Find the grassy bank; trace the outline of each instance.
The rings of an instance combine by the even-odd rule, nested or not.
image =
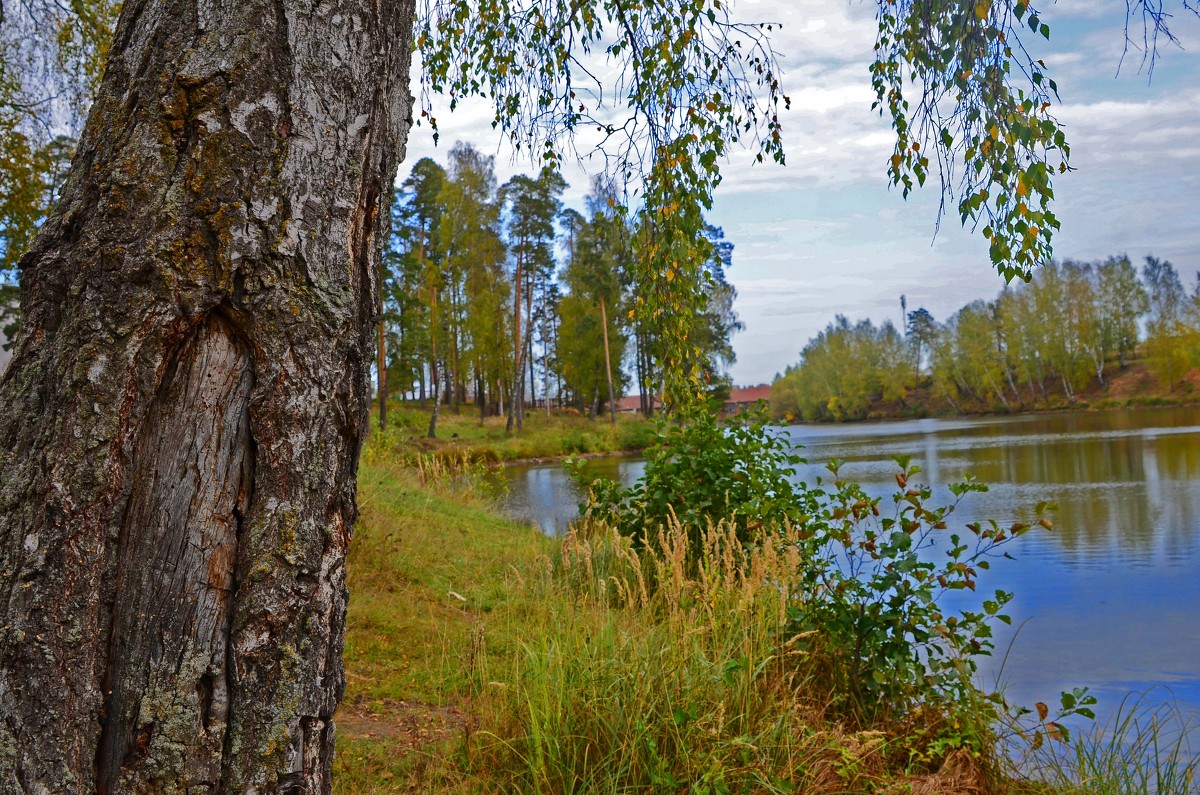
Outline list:
[[[563,539],[552,539],[498,517],[489,503],[441,470],[403,468],[375,439],[365,452],[360,479],[361,516],[348,564],[351,599],[345,654],[349,687],[339,720],[336,793],[658,793],[759,793],[1196,792],[1194,762],[1149,763],[1098,742],[1063,745],[1041,737],[1054,756],[1032,752],[1033,732],[1008,728],[1005,740],[1050,782],[1036,785],[1018,780],[997,748],[995,729],[964,712],[856,725],[834,710],[827,672],[806,660],[820,657],[819,645],[787,632],[787,609],[800,567],[793,542],[740,546],[727,534],[711,532],[697,551],[679,532],[641,554],[605,528],[587,527]],[[701,562],[694,570],[683,564],[690,554]]]
[[[387,429],[381,433],[375,427],[373,444],[380,453],[393,460],[412,463],[418,456],[434,456],[447,461],[463,460],[486,463],[559,458],[571,455],[609,453],[642,450],[652,442],[655,425],[638,414],[619,414],[615,425],[610,422],[609,415],[590,419],[571,410],[555,410],[548,416],[542,411],[529,411],[521,431],[506,432],[506,417],[489,417],[482,419],[468,405],[457,415],[444,406],[439,414],[436,439],[427,436],[431,410],[414,406],[393,404],[389,408]]]
[[[439,477],[423,483],[417,474],[377,455],[377,449],[370,446],[364,454],[359,483],[361,514],[347,566],[351,599],[346,638],[347,693],[341,711],[335,791],[342,793],[404,792],[415,782],[431,784],[454,769],[448,758],[477,721],[473,671],[485,647],[493,654],[513,653],[520,639],[541,623],[544,607],[528,597],[520,586],[520,572],[527,571],[552,552],[553,542],[544,535],[501,518],[475,493],[451,487]]]

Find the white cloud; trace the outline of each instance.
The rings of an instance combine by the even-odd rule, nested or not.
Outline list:
[[[1095,19],[1101,18],[1116,19],[1123,19],[1126,8],[1125,3],[1120,0],[1054,0],[1053,4],[1046,4],[1044,8],[1049,17]]]

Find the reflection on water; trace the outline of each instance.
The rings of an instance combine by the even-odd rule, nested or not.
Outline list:
[[[880,497],[894,489],[892,456],[911,455],[939,500],[951,500],[947,486],[968,471],[990,487],[987,493],[970,495],[955,516],[959,524],[991,517],[1003,523],[1030,516],[1033,504],[1044,500],[1058,503],[1054,532],[1027,535],[1012,551],[1017,559],[996,565],[992,587],[1016,592],[1010,611],[1020,632],[997,638],[1002,652],[985,673],[1006,683],[1016,702],[1055,701],[1058,690],[1088,684],[1111,709],[1128,692],[1166,684],[1184,703],[1200,709],[1200,451],[1200,409],[1179,408],[1081,414],[1059,414],[1009,418],[909,421],[836,426],[796,426],[784,431],[803,447],[810,463],[797,471],[797,478],[810,483],[828,475],[824,464],[835,458],[842,461],[841,475]],[[564,530],[578,500],[560,466],[509,468],[510,511],[552,533]],[[632,483],[643,467],[639,459],[615,458],[590,462],[594,471]],[[1011,640],[1002,671],[1000,663]]]

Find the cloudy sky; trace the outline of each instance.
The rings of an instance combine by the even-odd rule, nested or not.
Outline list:
[[[783,28],[772,39],[785,67],[784,86],[793,107],[783,118],[788,165],[751,165],[749,154],[735,154],[723,168],[726,176],[710,218],[736,246],[730,277],[740,293],[736,307],[747,328],[733,339],[738,359],[731,372],[739,385],[768,381],[797,359],[803,345],[837,315],[900,322],[900,295],[906,295],[909,309],[924,306],[940,321],[972,299],[993,297],[1003,282],[988,264],[986,241],[959,228],[954,214],[934,236],[938,196],[935,189],[917,193],[905,202],[884,177],[892,145],[887,122],[872,112],[868,68],[874,40],[874,3],[856,0],[736,0],[733,14],[745,20],[782,22]],[[1200,20],[1181,10],[1171,26],[1183,46],[1162,45],[1152,78],[1133,44],[1123,58],[1126,3],[1122,0],[1059,0],[1039,8],[1053,35],[1034,54],[1045,59],[1058,84],[1063,104],[1056,113],[1067,129],[1075,171],[1055,179],[1056,211],[1063,225],[1054,242],[1057,257],[1092,261],[1125,252],[1137,262],[1148,253],[1172,260],[1190,286],[1200,265]],[[513,156],[490,127],[491,109],[474,104],[452,114],[438,113],[443,142],[435,149],[427,126],[412,130],[407,163],[427,155],[445,163],[450,143],[462,139],[495,156],[499,179],[534,168]],[[566,202],[581,207],[588,180],[582,168],[563,172],[572,185]]]

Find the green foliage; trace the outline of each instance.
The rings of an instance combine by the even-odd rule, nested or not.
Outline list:
[[[724,424],[712,410],[693,415],[688,422],[659,421],[656,442],[647,449],[644,475],[629,489],[604,478],[591,480],[584,464],[575,464],[575,481],[588,489],[589,501],[581,508],[584,514],[616,527],[624,534],[652,545],[654,534],[675,520],[696,542],[712,522],[730,521],[742,542],[766,532],[777,530],[811,512],[812,495],[790,478],[801,459],[783,435],[769,428],[763,412],[750,412]]]
[[[1193,368],[1200,367],[1200,276],[1198,276],[1196,293],[1189,297],[1174,266],[1168,262],[1148,255],[1142,273],[1148,296],[1149,314],[1147,322],[1147,356],[1149,368],[1166,384],[1174,385],[1183,380],[1184,375]]]
[[[509,427],[523,428],[526,371],[532,373],[532,342],[535,334],[540,333],[544,359],[549,342],[547,305],[553,296],[552,282],[556,265],[553,251],[556,237],[555,222],[562,209],[560,197],[567,185],[556,169],[546,165],[535,179],[518,174],[502,187],[500,194],[501,203],[506,209],[509,254],[513,262],[512,284],[515,290],[512,318],[514,352],[509,405]],[[534,329],[535,303],[542,322],[539,329]]]
[[[772,386],[771,412],[778,419],[814,421],[840,421],[865,419],[873,400],[904,401],[913,370],[913,352],[889,321],[878,327],[866,320],[853,325],[840,314],[834,322],[804,347],[799,364],[792,368]]]
[[[1149,309],[1149,298],[1127,256],[1109,258],[1106,262],[1096,268],[1096,305],[1099,326],[1105,349],[1117,351],[1120,366],[1124,367],[1128,359],[1133,353],[1138,341],[1138,321]]]
[[[15,285],[0,283],[0,331],[3,335],[3,350],[11,351],[19,328],[20,322],[19,290]]]
[[[741,543],[730,525],[708,528],[697,545],[674,523],[650,547],[636,550],[629,538],[590,523],[556,540],[500,520],[456,480],[400,470],[382,434],[372,434],[360,469],[362,514],[348,558],[350,601],[346,649],[348,687],[338,744],[336,792],[729,792],[880,793],[901,792],[1156,793],[1194,795],[1197,769],[1184,717],[1125,704],[1108,724],[1066,733],[1065,717],[1090,717],[1095,698],[1081,688],[992,724],[997,702],[968,693],[965,706],[925,698],[906,722],[896,715],[859,729],[829,707],[832,690],[822,672],[821,633],[793,635],[789,611],[808,591],[803,554],[810,548],[797,527]]]
[[[561,280],[567,291],[559,306],[560,326],[558,350],[561,373],[569,391],[574,394],[577,408],[590,412],[600,401],[607,402],[608,362],[613,364],[614,396],[619,398],[623,391],[624,379],[620,366],[628,340],[628,327],[623,321],[625,300],[623,287],[631,277],[630,270],[633,253],[627,213],[609,184],[597,178],[588,197],[589,217],[580,217],[571,232],[569,255]],[[605,355],[606,334],[610,355]]]
[[[712,527],[724,522],[736,543],[748,546],[783,539],[797,550],[795,597],[789,602],[786,634],[807,654],[802,668],[829,693],[829,707],[856,726],[911,722],[924,712],[941,715],[986,708],[991,719],[1000,717],[1003,709],[1000,697],[977,692],[973,679],[979,656],[991,654],[993,624],[1011,621],[1002,610],[1013,595],[1000,589],[956,614],[945,604],[950,593],[976,591],[981,576],[1013,541],[1037,527],[1052,528],[1045,514],[1053,505],[1038,505],[1033,520],[1003,527],[994,521],[973,523],[962,529],[949,529],[953,515],[964,496],[987,489],[969,478],[950,486],[954,502],[931,508],[932,490],[916,482],[920,469],[901,457],[890,506],[840,478],[836,460],[828,466],[834,478],[829,485],[796,483],[794,473],[800,459],[785,436],[771,430],[760,417],[724,426],[708,414],[683,425],[663,425],[658,445],[648,451],[645,473],[632,488],[601,479],[592,482],[583,515],[614,527],[645,549],[654,549],[669,527],[679,527],[693,549],[700,549]],[[978,752],[987,732],[961,741]],[[586,481],[586,471],[577,464],[575,478]]]
[[[575,453],[612,453],[640,451],[656,439],[654,424],[637,414],[620,414],[616,425],[594,422],[573,412],[554,412],[548,417],[541,411],[528,413],[523,434],[507,434],[504,416],[487,416],[483,422],[471,414],[443,414],[439,420],[439,439],[426,438],[430,412],[410,403],[405,405],[393,400],[388,410],[389,420],[387,430],[372,430],[370,444],[378,458],[413,467],[420,456],[431,453],[446,461],[463,460],[478,462],[522,461],[556,459]]]
[[[686,364],[695,347],[693,316],[705,306],[702,271],[711,251],[703,236],[703,215],[720,180],[720,162],[731,144],[747,139],[760,159],[784,161],[778,107],[789,102],[780,89],[779,70],[764,26],[736,23],[720,0],[644,4],[618,0],[580,4],[567,0],[476,3],[469,0],[426,1],[415,41],[425,64],[423,86],[449,95],[452,109],[460,97],[476,94],[492,97],[496,108],[495,123],[517,146],[557,163],[565,134],[568,146],[577,129],[595,129],[603,140],[614,174],[642,176],[642,207],[636,215],[638,250],[635,279],[640,295],[632,310],[658,331],[658,352],[669,403],[692,404],[702,396],[700,372]],[[599,86],[585,60],[593,50],[607,59],[618,81],[612,87]],[[617,98],[628,117],[616,118],[603,106],[605,97]],[[436,126],[427,101],[423,114]]]
[[[451,151],[450,167],[437,197],[441,207],[438,240],[440,248],[439,297],[441,324],[433,333],[442,335],[440,372],[449,373],[449,382],[456,386],[451,392],[451,406],[457,410],[461,384],[466,383],[466,374],[472,370],[478,385],[476,391],[491,391],[507,381],[510,370],[508,312],[506,307],[512,288],[504,273],[506,251],[500,235],[500,213],[493,159],[460,142]]]
[[[120,3],[107,0],[76,0],[70,3],[31,0],[0,6],[0,278],[13,269],[58,195],[74,149],[74,137],[80,129],[101,71]]]
[[[415,41],[424,61],[425,117],[436,127],[428,97],[435,91],[449,94],[451,109],[466,95],[490,96],[496,104],[494,123],[518,146],[556,163],[577,130],[594,129],[614,171],[629,180],[640,174],[641,207],[636,211],[635,316],[654,327],[666,401],[686,414],[703,404],[705,378],[695,355],[700,327],[694,319],[705,308],[703,264],[711,257],[711,243],[704,238],[703,217],[721,180],[720,163],[734,143],[749,142],[759,160],[784,160],[778,108],[790,104],[780,87],[779,68],[767,37],[773,26],[737,23],[721,0],[693,0],[648,4],[626,0],[478,3],[468,0],[427,0]],[[1021,30],[1049,38],[1049,27],[1025,0],[890,0],[878,3],[879,24],[872,78],[878,110],[890,116],[898,140],[888,170],[905,195],[928,177],[933,157],[940,172],[943,193],[956,195],[963,224],[984,224],[993,263],[1004,277],[1029,279],[1035,267],[1049,260],[1052,234],[1059,224],[1051,208],[1053,173],[1066,171],[1069,148],[1058,122],[1048,112],[1058,92],[1042,61],[1024,51]],[[620,76],[608,92],[596,81],[587,58],[594,53]],[[924,94],[914,110],[905,95],[913,85]],[[604,105],[608,96],[622,104],[615,114]]]
[[[630,346],[641,393],[661,390],[661,321],[648,321],[635,311],[636,251],[631,219],[612,183],[598,176],[587,198],[587,215],[561,208],[559,197],[566,186],[559,174],[547,166],[537,177],[518,175],[496,191],[490,161],[463,144],[452,149],[449,173],[430,158],[419,161],[397,191],[393,205],[393,232],[384,253],[384,319],[390,384],[394,393],[433,393],[433,371],[453,410],[462,398],[475,400],[481,419],[508,409],[520,431],[525,394],[557,395],[559,402],[591,415],[608,400],[604,337],[607,332],[615,395],[619,398],[630,377],[622,366]],[[731,305],[736,293],[725,277],[734,250],[720,230],[705,224],[703,238],[710,255],[704,265],[703,308],[691,318],[696,330],[686,366],[699,374],[696,383],[711,391],[726,382],[721,371],[735,359],[728,338],[742,327]],[[566,251],[561,272],[555,250]]]
[[[698,373],[701,388],[706,390],[712,399],[715,390],[722,391],[726,397],[731,384],[723,380],[722,373],[737,360],[730,342],[732,335],[745,328],[733,306],[737,296],[736,288],[728,281],[727,272],[733,264],[733,244],[727,240],[721,228],[706,223],[702,234],[711,254],[702,269],[703,298],[700,309],[694,316],[694,328],[689,335],[694,347],[684,363],[684,371]]]
[[[423,158],[416,163],[395,194],[392,204],[391,234],[383,254],[383,294],[384,324],[387,331],[388,383],[401,385],[401,393],[409,385],[424,380],[424,368],[434,355],[434,327],[439,323],[435,310],[441,283],[441,250],[439,244],[442,207],[438,200],[446,175],[445,170],[432,159]]]
[[[57,195],[57,181],[65,166],[61,159],[64,147],[68,161],[71,144],[58,139],[39,147],[36,138],[20,131],[14,117],[6,116],[0,108],[0,276],[15,271],[18,259],[28,247],[42,220]]]
[[[977,399],[1008,407],[1008,398],[1005,393],[1005,362],[998,327],[994,322],[994,306],[980,300],[965,306],[948,321],[933,350],[933,378],[940,391],[954,399],[967,392]]]
[[[976,589],[979,577],[1012,541],[1036,527],[1052,527],[1042,514],[1054,506],[1039,505],[1034,523],[1018,522],[1005,528],[993,521],[968,524],[964,532],[948,528],[954,512],[965,495],[987,489],[970,478],[949,487],[956,500],[948,506],[929,507],[932,490],[915,482],[921,469],[898,457],[897,491],[890,497],[891,508],[880,508],[885,501],[867,496],[861,488],[840,478],[836,460],[828,465],[833,477],[832,488],[815,490],[817,508],[800,527],[809,546],[804,559],[814,561],[806,570],[806,598],[792,610],[792,632],[811,635],[810,646],[835,696],[833,706],[851,718],[865,723],[913,716],[923,709],[963,705],[975,700],[976,657],[992,652],[992,624],[1011,621],[1002,611],[1013,595],[998,589],[978,607],[952,615],[943,604],[948,593]]]
[[[1052,261],[1041,267],[1028,283],[1005,287],[993,301],[973,301],[939,325],[924,308],[911,312],[904,342],[886,324],[878,330],[867,320],[853,326],[842,317],[806,345],[799,361],[772,385],[772,413],[778,419],[818,421],[867,418],[875,401],[907,400],[908,385],[929,383],[934,396],[956,410],[1010,411],[1064,401],[1080,406],[1077,395],[1093,385],[1107,388],[1112,367],[1126,368],[1138,350],[1140,322],[1146,318],[1145,352],[1148,366],[1164,385],[1175,384],[1200,363],[1200,290],[1189,297],[1172,265],[1149,257],[1144,285],[1127,256],[1113,256],[1102,262]]]
[[[1052,234],[1060,225],[1051,208],[1053,175],[1067,171],[1070,150],[1059,122],[1048,112],[1058,97],[1057,83],[1048,76],[1045,62],[1029,54],[1022,42],[1023,27],[1047,40],[1051,30],[1027,0],[891,0],[879,3],[879,31],[871,73],[877,108],[889,115],[898,140],[888,168],[890,176],[906,197],[916,184],[923,185],[929,175],[931,159],[937,164],[943,191],[957,195],[959,215],[964,226],[984,223],[983,234],[989,240],[992,263],[1006,280],[1031,278],[1034,268],[1050,260]],[[906,92],[912,86],[921,96],[916,108],[911,108]],[[1017,75],[1026,78],[1019,87],[1012,83]]]

